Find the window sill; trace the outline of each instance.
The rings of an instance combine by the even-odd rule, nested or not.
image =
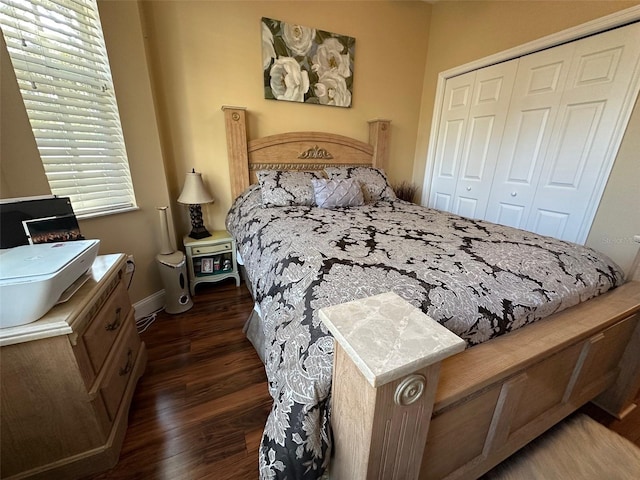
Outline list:
[[[104,211],[89,213],[80,214],[76,214],[76,218],[79,220],[83,220],[101,217],[117,214],[141,210],[137,205],[129,207]]]

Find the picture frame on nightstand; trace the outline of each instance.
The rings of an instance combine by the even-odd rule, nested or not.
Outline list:
[[[201,272],[204,273],[213,273],[214,269],[214,263],[213,258],[204,258],[202,259],[201,268]]]

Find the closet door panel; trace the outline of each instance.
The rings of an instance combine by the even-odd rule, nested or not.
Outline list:
[[[460,168],[460,161],[462,154],[476,72],[472,72],[448,80],[446,86],[438,136],[438,146],[429,202],[432,207],[442,210],[451,211],[453,207],[453,199]]]
[[[536,209],[530,230],[542,235],[550,236],[556,238],[562,238],[566,231],[568,220],[569,222],[569,214],[565,212],[540,209]]]
[[[475,218],[481,216],[480,210],[484,210],[483,191],[483,178],[485,182],[488,175],[487,170],[493,167],[495,163],[488,158],[491,139],[494,128],[495,119],[493,115],[472,118],[469,127],[469,138],[458,188],[455,194],[455,202],[454,211],[460,215]],[[479,196],[481,204],[478,209]]]
[[[564,117],[558,131],[558,137],[556,150],[548,165],[548,175],[546,186],[554,187],[559,190],[566,189],[568,194],[576,192],[587,176],[595,176],[594,168],[590,171],[586,169],[590,155],[596,147],[594,143],[602,118],[605,102],[591,102],[567,106],[564,112]]]
[[[542,166],[553,131],[570,65],[570,60],[575,46],[569,44],[525,56],[520,59],[511,101],[486,214],[486,220],[519,228],[526,226]]]
[[[558,238],[581,243],[585,240],[615,157],[623,131],[621,112],[626,103],[635,101],[638,91],[638,76],[640,53],[640,24],[633,24],[575,42],[576,47],[559,108],[557,122],[541,172],[527,228],[536,231],[541,217],[548,216],[548,212],[555,212],[556,217],[567,216],[562,222],[558,222]]]
[[[517,67],[518,69],[518,59],[481,69],[477,73],[469,113],[468,125],[462,158],[461,170],[454,195],[454,212],[467,217],[476,218],[484,218],[498,158],[500,140],[503,134]]]

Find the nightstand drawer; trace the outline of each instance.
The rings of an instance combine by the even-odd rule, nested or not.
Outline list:
[[[193,255],[208,254],[229,251],[231,251],[232,247],[232,242],[226,242],[216,245],[197,247],[192,247]]]
[[[97,375],[102,366],[122,326],[126,320],[131,306],[127,291],[123,283],[124,282],[120,282],[107,301],[88,328],[83,337],[87,352],[94,370]]]

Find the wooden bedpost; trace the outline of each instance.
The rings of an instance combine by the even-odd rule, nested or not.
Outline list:
[[[390,130],[390,121],[379,119],[375,120],[369,121],[369,144],[374,147],[373,160],[373,167],[382,168],[382,169],[386,168],[388,164],[389,152]]]
[[[329,468],[331,478],[337,480],[362,480],[374,478],[393,480],[418,478],[435,397],[441,360],[465,349],[464,341],[394,293],[390,292],[356,301],[321,309],[318,314],[335,338],[335,347],[331,405],[335,455]]]
[[[235,156],[229,162],[232,201],[248,188],[250,183],[249,177],[248,160],[247,135],[246,130],[246,108],[242,107],[225,106],[221,107],[224,113],[228,155]]]

